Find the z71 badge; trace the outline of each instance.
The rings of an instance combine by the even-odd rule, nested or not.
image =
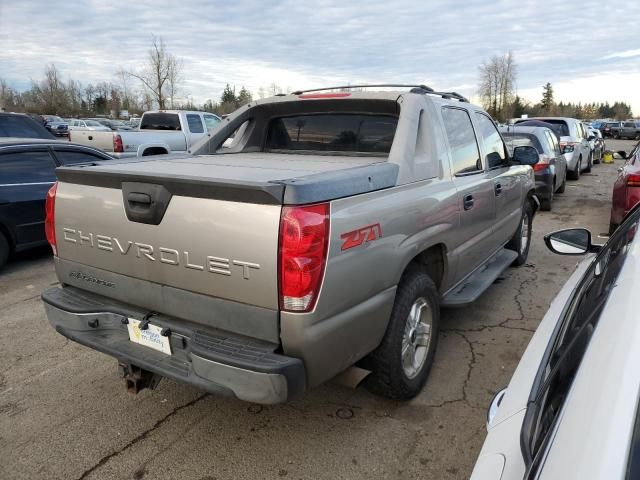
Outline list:
[[[379,223],[370,225],[340,235],[343,242],[341,249],[342,251],[359,246],[363,244],[377,239],[382,236],[381,225]]]

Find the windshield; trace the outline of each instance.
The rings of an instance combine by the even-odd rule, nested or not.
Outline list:
[[[382,154],[389,153],[394,137],[397,124],[397,117],[384,115],[340,114],[330,113],[326,114],[314,114],[284,117],[273,119],[269,125],[265,150],[285,150],[306,151],[375,153]]]
[[[96,127],[100,127],[103,126],[100,122],[92,120],[86,120],[85,123],[88,126]]]
[[[49,122],[51,123],[56,122],[64,122],[62,118],[58,116],[49,115],[45,117],[48,123]]]

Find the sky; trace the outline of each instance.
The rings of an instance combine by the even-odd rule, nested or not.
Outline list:
[[[640,0],[623,2],[623,9],[601,0],[483,0],[451,1],[329,0],[315,1],[205,0],[195,1],[91,0],[67,2],[0,0],[0,79],[21,90],[42,77],[45,65],[53,62],[66,78],[80,80],[83,84],[117,80],[114,73],[120,69],[135,70],[144,63],[153,35],[161,36],[172,53],[184,60],[182,97],[190,97],[197,103],[218,99],[225,85],[245,86],[256,95],[259,88],[275,83],[284,88],[299,89],[358,83],[400,83],[425,84],[439,90],[452,90],[477,99],[478,67],[483,60],[512,50],[517,63],[517,91],[530,102],[539,102],[545,82],[553,84],[556,100],[579,102],[626,100],[640,116]]]

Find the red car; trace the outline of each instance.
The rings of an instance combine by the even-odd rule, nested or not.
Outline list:
[[[618,169],[619,174],[613,188],[612,205],[610,221],[610,234],[620,224],[627,213],[638,203],[640,203],[640,143],[638,143],[627,157],[626,163]]]

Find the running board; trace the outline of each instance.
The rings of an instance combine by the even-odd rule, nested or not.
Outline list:
[[[488,262],[470,275],[463,283],[457,286],[443,297],[441,303],[442,306],[462,306],[473,302],[511,265],[518,255],[515,251],[503,249]]]

